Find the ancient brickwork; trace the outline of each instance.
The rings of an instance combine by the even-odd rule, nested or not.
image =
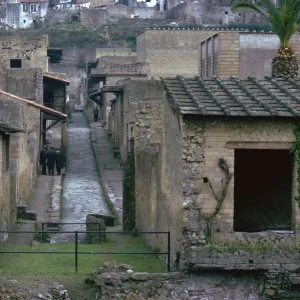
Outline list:
[[[262,78],[265,76],[271,76],[271,62],[279,47],[279,39],[277,35],[273,33],[251,32],[243,32],[225,31],[216,33],[214,36],[210,37],[201,43],[199,69],[199,73],[203,78],[207,77],[216,76],[226,78],[233,76],[241,78],[247,78],[249,75],[257,78]],[[299,45],[299,35],[294,35],[291,41],[291,44],[297,56],[300,56]]]
[[[164,29],[160,30],[145,30],[137,36],[137,62],[148,64],[149,70],[147,73],[149,77],[157,78],[160,76],[175,76],[179,74],[183,76],[195,76],[199,74],[199,52],[200,50],[200,42],[217,32],[216,31],[204,30],[173,30]]]

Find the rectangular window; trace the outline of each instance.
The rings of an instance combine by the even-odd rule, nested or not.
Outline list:
[[[8,171],[9,167],[9,135],[5,134],[4,134],[2,140],[2,170],[4,171]]]
[[[34,4],[35,5],[31,5],[31,12],[36,12],[36,5]]]
[[[286,150],[268,150],[246,149],[235,149],[234,179],[234,230],[244,232],[256,232],[268,230],[292,230],[292,185],[293,163],[293,154]]]
[[[21,59],[11,59],[10,62],[10,68],[21,68]]]

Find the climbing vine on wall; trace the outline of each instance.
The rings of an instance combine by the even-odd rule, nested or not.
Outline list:
[[[225,159],[221,158],[218,160],[218,164],[224,173],[225,177],[225,183],[223,187],[220,195],[217,194],[213,188],[212,184],[209,178],[207,178],[207,184],[209,187],[217,203],[215,209],[211,214],[204,216],[206,223],[207,228],[206,229],[206,238],[207,242],[213,243],[212,228],[211,229],[213,219],[215,218],[220,211],[227,193],[229,184],[232,177],[232,173],[230,173],[228,164],[227,163]]]
[[[297,124],[297,127],[294,129],[295,141],[292,146],[291,149],[291,151],[294,155],[295,161],[297,168],[297,177],[298,185],[297,194],[295,198],[295,199],[298,203],[298,204],[300,208],[300,124]]]
[[[135,166],[134,153],[130,152],[127,157],[127,159],[124,168],[123,192],[123,229],[129,231],[134,229],[135,227]]]

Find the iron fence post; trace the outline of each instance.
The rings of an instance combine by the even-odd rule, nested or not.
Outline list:
[[[44,223],[42,221],[42,241],[44,241],[44,231],[43,233],[44,229]]]
[[[75,272],[78,272],[78,231],[75,231]]]
[[[100,244],[100,234],[101,226],[99,225],[101,225],[98,219],[98,232],[99,230],[98,235],[98,244]]]
[[[168,231],[168,272],[170,272],[171,266],[171,260],[170,245],[170,231]]]

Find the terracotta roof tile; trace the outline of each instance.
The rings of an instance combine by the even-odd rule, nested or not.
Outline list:
[[[200,77],[188,78],[178,76],[176,77],[170,77],[162,78],[168,95],[176,104],[182,114],[239,116],[262,117],[276,116],[283,117],[300,117],[300,86],[300,79],[296,78],[292,79],[288,78],[274,78],[266,77],[262,79],[249,78],[242,80],[232,77],[227,79],[215,77],[208,79],[201,79]]]

